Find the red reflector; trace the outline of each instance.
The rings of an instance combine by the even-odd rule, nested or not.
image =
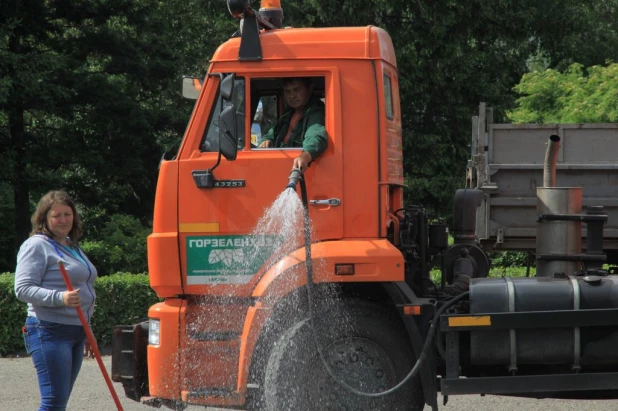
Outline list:
[[[335,275],[355,275],[354,264],[335,264]]]
[[[421,313],[421,306],[417,305],[408,305],[410,306],[405,306],[403,307],[403,311],[404,315],[420,315]]]

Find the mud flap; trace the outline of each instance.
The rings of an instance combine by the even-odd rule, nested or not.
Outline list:
[[[436,378],[437,372],[435,358],[433,350],[429,350],[424,361],[421,365],[420,369],[422,385],[424,395],[426,404],[432,408],[432,410],[438,410]],[[414,318],[411,316],[402,316],[403,320],[404,320],[417,360],[420,356],[423,348],[424,342],[419,329]]]
[[[434,411],[438,411],[437,392],[437,373],[436,360],[434,354],[434,350],[429,350],[420,368],[420,375],[425,402]],[[426,336],[422,335],[416,320],[415,316],[404,315],[401,306],[398,311],[406,327],[416,358],[418,359],[422,352]],[[396,304],[405,304],[414,301],[417,303],[422,302],[416,296],[407,283],[403,282],[395,283],[383,283],[384,288]]]
[[[125,395],[129,398],[139,402],[142,396],[149,396],[147,362],[147,355],[148,333],[149,323],[146,321],[139,324],[131,325],[124,325],[116,326],[113,331],[112,346],[112,380],[116,382],[121,382],[125,391]]]

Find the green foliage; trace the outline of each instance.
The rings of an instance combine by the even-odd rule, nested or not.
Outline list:
[[[150,287],[147,275],[141,274],[118,273],[97,279],[95,286],[97,296],[95,310],[92,320],[93,332],[102,346],[110,345],[114,325],[128,325],[137,323],[147,318],[148,308],[157,302],[161,301]]]
[[[581,123],[618,122],[618,64],[609,62],[607,66],[593,66],[585,70],[581,64],[574,64],[562,73],[557,70],[548,69],[542,72],[535,72],[524,75],[520,83],[514,87],[515,91],[522,95],[517,101],[518,106],[507,114],[514,123]]]
[[[26,313],[25,305],[17,300],[14,291],[14,274],[8,273],[0,274],[0,318],[2,318],[0,325],[0,356],[23,348],[23,339],[21,329],[24,324]]]
[[[492,267],[488,276],[494,278],[509,277],[525,277],[527,271],[526,267],[516,266],[504,266],[500,267]],[[430,273],[431,280],[436,284],[440,284],[441,280],[441,274],[439,269],[433,269]],[[535,276],[536,272],[536,268],[531,266],[530,271],[530,277]]]
[[[97,295],[95,313],[92,319],[92,331],[101,347],[109,345],[111,340],[114,325],[134,324],[147,317],[147,312],[150,306],[160,301],[149,285],[148,277],[143,274],[135,274],[123,273],[96,279],[95,290]],[[26,316],[26,305],[15,298],[14,289],[14,273],[0,274],[0,316],[2,320],[0,331],[0,356],[10,353],[23,350],[23,341],[21,332]]]
[[[491,263],[492,267],[496,268],[501,267],[501,268],[512,267],[526,267],[528,260],[528,253],[524,252],[506,251],[499,251],[491,253]],[[531,257],[531,266],[535,266],[535,259]]]
[[[81,243],[82,248],[96,267],[100,276],[123,271],[137,273],[143,273],[147,271],[146,247],[146,238],[150,233],[150,229],[143,226],[137,218],[126,215],[116,214],[111,216],[109,220],[100,231],[98,236],[102,240],[86,240]]]
[[[14,239],[14,228],[9,224],[2,224],[0,227],[0,272],[7,271],[15,270],[16,258]],[[11,217],[15,215],[12,193],[12,187],[8,183],[0,181],[0,217],[8,220],[5,221],[10,221]]]
[[[406,179],[406,201],[423,204],[432,215],[447,218],[451,214],[453,191],[464,186],[465,166],[469,155],[470,118],[478,112],[478,103],[485,100],[494,108],[494,119],[501,122],[505,111],[513,106],[516,94],[512,89],[534,60],[540,60],[543,66],[560,67],[579,61],[585,65],[602,64],[607,56],[615,55],[618,50],[617,22],[614,18],[618,1],[586,2],[575,0],[549,0],[541,3],[533,0],[488,2],[477,0],[463,2],[418,0],[305,0],[303,12],[315,16],[313,26],[362,25],[372,24],[384,28],[392,36],[398,62],[404,141],[404,163]]]
[[[219,44],[236,30],[237,23],[230,18],[224,3],[212,0],[165,1],[133,0],[104,2],[87,0],[72,4],[10,0],[2,3],[0,17],[0,154],[3,159],[0,187],[2,198],[13,199],[12,211],[0,209],[0,216],[16,225],[7,240],[14,242],[1,250],[9,261],[14,260],[15,248],[26,238],[29,231],[30,204],[51,188],[65,188],[84,208],[99,208],[109,215],[117,213],[132,215],[146,222],[152,212],[159,160],[165,148],[182,137],[193,104],[179,95],[182,74],[203,75],[209,58]]]
[[[0,7],[0,151],[3,161],[0,176],[0,217],[15,224],[0,231],[0,271],[13,269],[16,247],[27,237],[32,204],[49,189],[65,187],[94,219],[86,227],[92,254],[101,254],[110,244],[96,229],[105,225],[112,214],[131,215],[147,225],[151,218],[159,159],[164,150],[182,137],[193,103],[179,97],[181,75],[203,75],[214,50],[239,27],[221,0],[147,0],[56,2],[6,0]],[[447,218],[451,214],[453,190],[463,186],[470,141],[470,117],[476,114],[479,101],[487,101],[494,109],[495,120],[499,122],[506,111],[513,108],[517,93],[513,88],[531,66],[563,70],[577,61],[584,67],[604,64],[607,57],[618,55],[617,19],[618,0],[584,2],[577,0],[468,1],[426,0],[283,0],[286,26],[380,26],[390,33],[397,53],[402,112],[407,200],[423,205],[434,217]],[[597,104],[610,112],[613,100],[592,96],[588,104],[571,105],[571,121],[578,121],[576,108],[588,116]],[[605,85],[598,86],[610,90],[613,82],[608,71]],[[109,250],[102,265],[114,260]],[[128,267],[100,268],[111,272]]]
[[[489,277],[493,277],[497,278],[504,277],[525,277],[527,269],[526,267],[520,267],[512,266],[510,267],[495,267],[490,270]],[[530,271],[530,277],[534,277],[536,274],[536,268],[531,266]]]

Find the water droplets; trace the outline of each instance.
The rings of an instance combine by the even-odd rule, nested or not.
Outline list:
[[[255,229],[252,231],[251,236],[258,236],[273,235],[277,237],[277,242],[274,248],[274,254],[271,261],[275,261],[284,254],[301,245],[303,236],[303,206],[300,199],[295,191],[291,189],[285,189],[277,198],[270,207],[266,209],[263,216],[258,222]]]

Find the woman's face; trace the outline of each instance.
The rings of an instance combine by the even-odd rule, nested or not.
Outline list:
[[[54,204],[48,212],[47,215],[47,227],[56,238],[63,240],[67,237],[73,226],[73,222],[74,216],[71,207],[61,204]]]

